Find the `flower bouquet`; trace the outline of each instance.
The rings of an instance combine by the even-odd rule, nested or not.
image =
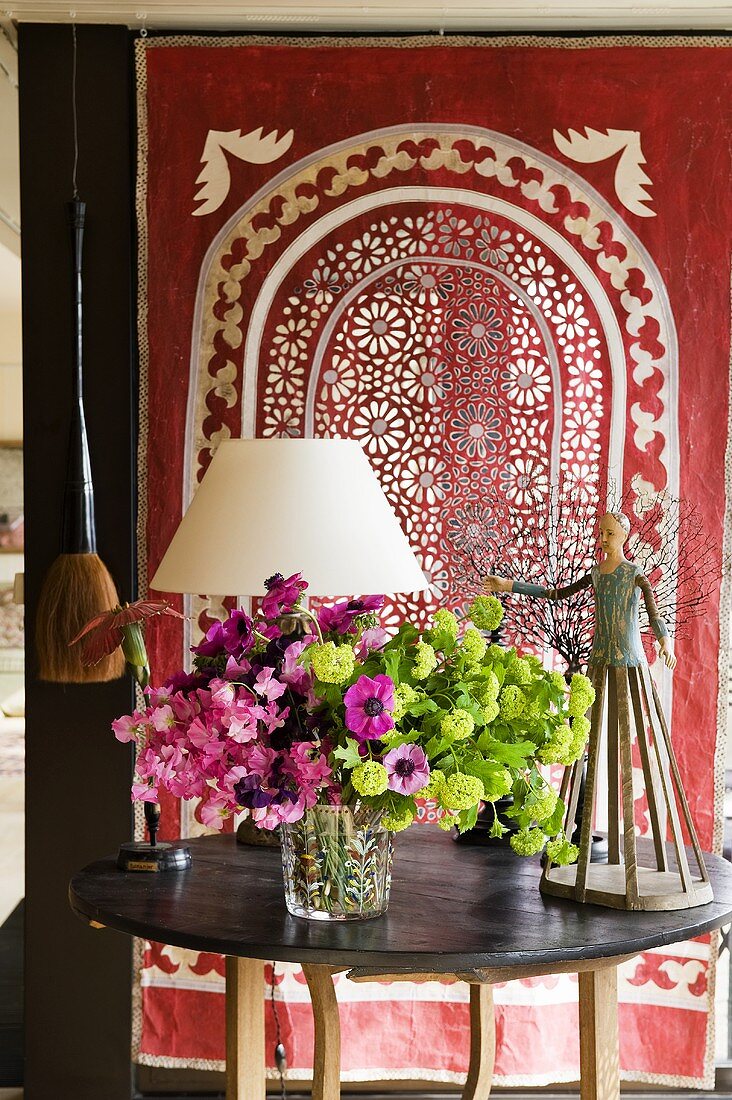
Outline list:
[[[379,625],[380,596],[339,602],[312,614],[300,607],[306,584],[299,574],[286,578],[277,573],[268,580],[257,620],[239,609],[213,625],[193,652],[193,672],[179,672],[161,687],[147,688],[148,707],[112,723],[117,738],[139,744],[132,799],[157,801],[161,784],[176,797],[201,799],[200,820],[218,829],[231,814],[246,810],[259,829],[281,828],[287,907],[298,915],[323,919],[374,916],[387,909],[393,835],[417,821],[426,799],[436,804],[439,828],[465,830],[473,827],[481,804],[512,794],[509,814],[518,824],[509,844],[520,855],[537,854],[546,844],[553,863],[573,862],[578,851],[561,832],[563,806],[541,765],[570,764],[582,755],[590,728],[585,714],[595,695],[588,679],[577,674],[568,690],[563,675],[545,669],[537,657],[487,643],[482,631],[495,630],[503,613],[498,599],[478,596],[462,624],[450,610],[438,609],[426,631],[405,621],[391,638]],[[310,625],[304,637],[281,632],[295,612]],[[496,818],[493,836],[506,831]]]

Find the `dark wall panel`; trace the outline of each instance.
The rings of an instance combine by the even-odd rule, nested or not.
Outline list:
[[[109,684],[66,687],[37,681],[32,626],[40,582],[58,550],[60,512],[71,393],[71,320],[70,251],[64,204],[70,198],[73,142],[71,102],[72,31],[70,26],[25,24],[20,28],[20,96],[25,452],[27,648],[26,1100],[128,1100],[131,1092],[130,1041],[131,940],[113,932],[88,930],[69,910],[66,885],[74,869],[113,850],[131,834],[130,755],[111,735],[109,721],[132,704],[128,679]],[[132,395],[133,178],[131,149],[132,75],[129,35],[125,28],[82,26],[78,28],[79,191],[88,204],[84,262],[85,399],[96,494],[100,554],[108,564],[123,596],[130,598],[133,582],[133,410]]]

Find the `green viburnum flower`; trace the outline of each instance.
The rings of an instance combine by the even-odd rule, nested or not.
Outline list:
[[[576,716],[572,721],[572,732],[574,736],[579,737],[586,741],[589,735],[591,727],[591,721],[584,715]]]
[[[518,832],[512,835],[509,842],[511,847],[518,855],[527,856],[534,855],[541,851],[544,846],[545,840],[545,836],[542,830],[538,828],[522,829]]]
[[[535,719],[542,718],[544,713],[537,699],[526,699],[525,717]]]
[[[451,741],[462,740],[470,736],[473,732],[475,727],[475,723],[471,714],[461,708],[456,708],[442,719],[440,729],[442,735]]]
[[[430,771],[430,777],[428,783],[418,791],[420,798],[429,799],[438,798],[445,781],[444,773],[439,769],[435,768]]]
[[[490,780],[486,775],[482,780],[484,791],[484,797],[486,801],[494,802],[510,792],[512,787],[513,780],[510,772],[506,768],[502,768],[494,774],[490,776]]]
[[[559,691],[564,691],[566,687],[566,681],[564,675],[557,671],[552,671],[550,674],[550,682],[555,689]]]
[[[418,694],[409,684],[399,684],[394,691],[394,705],[392,713],[393,717],[396,723],[403,717],[410,705],[418,699]]]
[[[453,815],[449,813],[446,813],[438,819],[437,824],[440,829],[446,832],[450,832],[455,825],[455,819]]]
[[[500,708],[498,702],[494,700],[486,703],[482,708],[484,721],[486,725],[490,725],[498,716],[500,712]]]
[[[317,678],[324,683],[341,684],[347,681],[354,672],[355,662],[354,651],[350,645],[342,645],[336,646],[332,641],[312,646],[311,659],[312,667]]]
[[[559,833],[556,838],[548,842],[546,848],[548,859],[553,863],[559,865],[566,865],[574,863],[578,858],[579,852],[579,848],[568,840],[563,833]]]
[[[416,643],[413,672],[415,680],[425,680],[435,668],[437,664],[437,660],[434,648],[430,645],[420,640]]]
[[[499,599],[494,596],[478,596],[471,604],[468,610],[468,615],[473,623],[479,630],[492,631],[498,627],[503,618],[503,608]]]
[[[574,717],[584,716],[587,710],[591,707],[595,700],[595,691],[589,678],[576,672],[572,677],[571,681],[568,708],[568,713]]]
[[[509,665],[509,672],[519,685],[525,685],[530,684],[533,678],[531,667],[527,660],[522,658],[517,658]]]
[[[444,809],[459,811],[470,808],[484,797],[484,789],[481,780],[474,776],[459,772],[456,772],[446,778],[444,785],[441,789],[439,795],[440,806]]]
[[[572,729],[564,722],[554,730],[546,744],[538,751],[538,757],[543,764],[561,764],[566,766],[570,762],[569,757],[573,734]]]
[[[487,647],[485,639],[477,629],[471,627],[466,630],[461,643],[461,652],[469,665],[476,665],[480,663],[485,655]]]
[[[400,832],[407,828],[413,823],[414,817],[411,807],[407,806],[398,808],[389,813],[384,814],[381,819],[382,826],[392,833]]]
[[[539,794],[535,795],[531,810],[537,823],[540,824],[548,820],[552,815],[556,808],[558,800],[558,794],[552,787],[546,786]]]
[[[445,633],[454,642],[457,638],[459,627],[458,621],[455,615],[447,609],[441,608],[434,613],[432,620],[432,630],[437,633]]]
[[[492,662],[499,662],[503,663],[510,651],[497,644],[493,643],[487,649],[486,657]]]
[[[377,761],[369,760],[354,769],[351,776],[351,781],[355,790],[362,796],[375,796],[383,793],[388,788],[388,775],[384,766]]]
[[[479,703],[484,706],[497,700],[501,686],[496,674],[490,671],[485,679],[481,681],[476,685],[475,692],[476,697]]]
[[[579,733],[574,733],[568,750],[568,763],[573,763],[581,758],[584,754],[587,742],[587,738],[583,731]]]
[[[503,718],[509,721],[519,717],[525,713],[526,707],[526,697],[520,687],[510,685],[502,689],[499,697],[500,709],[500,713]]]

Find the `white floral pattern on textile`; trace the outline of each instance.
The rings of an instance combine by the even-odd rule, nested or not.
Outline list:
[[[261,354],[265,369],[259,431],[265,435],[314,434],[353,437],[363,445],[412,542],[442,564],[435,574],[447,592],[452,584],[447,521],[455,508],[498,486],[518,508],[530,508],[559,458],[590,465],[601,459],[604,411],[602,397],[608,366],[593,302],[558,256],[506,218],[453,204],[424,215],[404,210],[362,223],[346,224],[330,239],[325,255],[314,247],[286,277],[272,306]]]

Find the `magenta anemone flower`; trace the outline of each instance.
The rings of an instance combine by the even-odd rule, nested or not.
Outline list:
[[[253,624],[252,620],[243,610],[233,609],[230,613],[229,618],[222,623],[223,644],[226,652],[232,656],[240,656],[251,648],[254,639]]]
[[[318,613],[318,623],[323,633],[335,632],[341,634],[355,632],[357,626],[356,621],[362,614],[378,612],[383,606],[385,597],[381,595],[369,595],[360,599],[346,600],[340,601],[333,605],[321,608]]]
[[[263,616],[267,619],[275,619],[284,612],[292,610],[299,602],[301,595],[307,587],[307,582],[302,579],[302,574],[298,572],[286,578],[280,573],[276,573],[265,581],[265,586],[267,593],[263,598],[261,606]]]
[[[394,706],[394,684],[390,677],[384,674],[378,674],[373,679],[363,674],[345,693],[344,700],[346,711],[346,728],[354,734],[356,740],[362,741],[379,739],[383,734],[394,728],[395,723],[391,713]]]
[[[383,763],[388,775],[388,789],[403,795],[413,795],[428,784],[430,773],[426,755],[419,746],[406,743],[391,750],[383,757]]]

